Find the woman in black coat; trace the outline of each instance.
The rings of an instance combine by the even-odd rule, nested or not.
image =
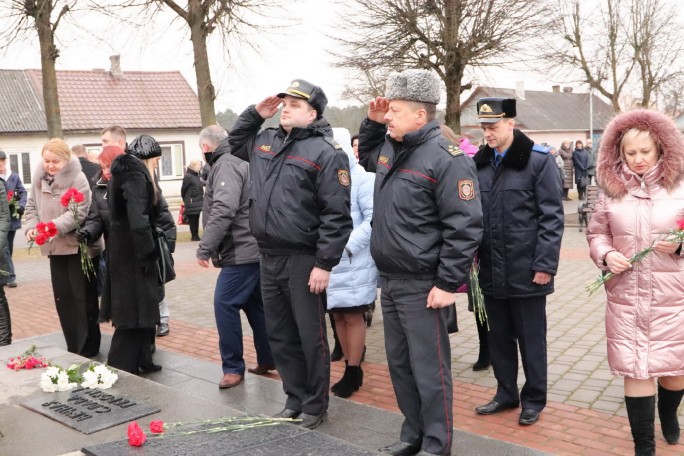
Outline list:
[[[192,241],[200,241],[198,233],[199,219],[202,209],[204,193],[204,183],[200,180],[199,172],[201,169],[201,162],[197,160],[192,160],[188,166],[182,183],[181,194],[185,207],[185,214],[188,218]]]
[[[154,180],[154,171],[161,155],[161,147],[151,136],[143,135],[134,139],[127,150],[128,154],[117,157],[112,164],[108,192],[110,227],[107,264],[108,274],[103,292],[101,314],[102,320],[111,320],[115,328],[108,359],[109,365],[134,374],[144,371],[157,371],[162,367],[153,363],[151,348],[155,338],[156,326],[160,321],[159,305],[164,295],[163,284],[159,276],[154,224],[159,212],[160,191]]]
[[[589,153],[584,148],[582,141],[578,140],[575,145],[575,149],[573,153],[573,160],[575,176],[575,182],[577,185],[579,200],[584,200],[588,183],[588,169],[590,160]]]

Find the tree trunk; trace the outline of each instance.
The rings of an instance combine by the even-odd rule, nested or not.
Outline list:
[[[206,26],[202,15],[196,14],[192,10],[193,6],[190,6],[189,22],[190,30],[190,36],[193,47],[194,61],[202,126],[204,127],[216,124],[216,116],[214,102],[216,97],[214,88],[211,78],[207,49],[207,39]]]
[[[59,54],[58,50],[54,44],[54,36],[50,19],[50,15],[52,7],[49,1],[44,1],[38,8],[38,12],[35,17],[35,21],[39,39],[41,58],[41,64],[43,96],[47,127],[48,138],[63,138],[63,132],[62,128],[58,94],[55,62]]]
[[[461,135],[461,107],[460,98],[462,91],[462,80],[465,68],[455,65],[453,67],[447,70],[445,84],[447,97],[446,104],[446,109],[445,124],[451,128],[457,135]]]

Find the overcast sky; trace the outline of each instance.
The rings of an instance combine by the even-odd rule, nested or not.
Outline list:
[[[332,105],[343,106],[349,103],[340,99],[346,79],[354,76],[333,66],[334,59],[328,52],[337,45],[327,35],[339,30],[344,21],[344,9],[330,0],[301,0],[288,2],[286,13],[298,18],[298,23],[289,27],[284,31],[275,31],[267,25],[261,35],[254,35],[254,40],[260,43],[261,50],[259,54],[243,47],[232,51],[232,65],[227,64],[220,37],[214,35],[211,40],[210,60],[212,68],[212,79],[218,91],[216,105],[217,110],[232,109],[237,112],[271,94],[284,90],[293,78],[303,78],[323,87]],[[60,55],[57,61],[57,70],[90,70],[96,68],[109,69],[109,55],[120,54],[122,71],[181,71],[195,92],[196,88],[191,43],[182,23],[170,13],[157,19],[157,24],[142,31],[112,26],[95,15],[79,16],[80,21],[89,25],[90,30],[97,30],[96,36],[89,36],[83,31],[72,32],[73,26],[67,23],[61,25],[58,31]],[[543,76],[524,72],[518,73],[496,69],[478,75],[478,83],[514,89],[516,80],[524,80],[527,89],[550,90],[553,83]],[[0,69],[41,68],[37,39],[28,42],[18,43],[5,54],[0,56]],[[265,24],[276,23],[271,19],[264,19]]]

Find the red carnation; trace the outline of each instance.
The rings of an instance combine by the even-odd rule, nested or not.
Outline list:
[[[7,193],[7,197],[8,201],[11,201],[14,195],[14,192],[12,191],[8,191]]]
[[[83,194],[77,191],[75,191],[72,196],[72,197],[76,203],[82,203],[84,200],[85,199]]]
[[[684,230],[684,218],[677,220],[678,229],[680,230]]]
[[[35,238],[35,243],[39,245],[44,245],[46,242],[48,238],[45,233],[39,233]]]
[[[139,447],[143,445],[146,440],[146,436],[144,432],[135,421],[128,425],[128,432],[127,430],[128,438],[128,442],[130,446],[134,446]]]
[[[40,233],[41,233],[45,232],[47,225],[46,223],[40,222],[36,225],[36,230]]]
[[[54,222],[51,221],[46,224],[46,228],[45,231],[49,237],[53,237],[57,235],[58,233],[56,226]]]
[[[155,434],[159,434],[164,432],[164,422],[160,420],[150,421],[150,431]]]

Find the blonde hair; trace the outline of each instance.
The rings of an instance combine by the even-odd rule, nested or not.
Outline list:
[[[650,131],[646,130],[640,130],[636,128],[631,128],[623,132],[619,142],[619,150],[621,158],[624,158],[624,146],[625,140],[630,140],[635,138],[640,135],[645,134],[649,136],[653,141],[656,146],[657,152],[659,156],[661,152],[661,148],[657,141],[651,136]]]
[[[190,161],[188,165],[188,169],[192,169],[193,170],[199,165],[201,165],[201,161],[196,159],[194,159]]]
[[[43,147],[41,153],[41,157],[46,150],[47,150],[56,155],[64,161],[68,161],[71,157],[71,151],[67,143],[61,139],[57,138],[53,138],[48,141]]]
[[[156,162],[159,161],[154,159],[159,157],[153,157],[155,158],[146,159],[142,160],[150,176],[153,185],[154,201],[154,205],[157,205],[158,201],[158,194],[159,192],[156,179]]]

